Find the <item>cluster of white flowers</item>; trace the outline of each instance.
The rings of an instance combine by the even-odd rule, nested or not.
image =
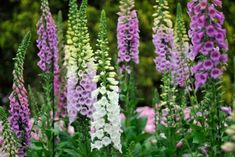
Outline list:
[[[94,77],[93,81],[97,83],[97,89],[92,92],[92,98],[98,100],[93,104],[94,108],[94,111],[92,115],[91,128],[91,149],[98,149],[98,150],[111,144],[113,144],[114,148],[121,152],[121,122],[120,115],[119,96],[119,92],[118,81],[114,78],[116,78],[116,73],[114,72],[114,68],[111,64],[111,59],[108,53],[108,45],[106,25],[106,18],[103,10],[101,17],[100,29],[98,43],[99,50],[95,52],[95,56],[97,71],[97,75]]]
[[[92,116],[93,120],[91,123],[91,127],[93,131],[91,133],[91,138],[92,142],[91,147],[93,149],[100,149],[112,143],[113,142],[114,147],[120,151],[121,153],[121,143],[120,139],[121,133],[121,120],[119,114],[120,116],[119,98],[119,94],[117,90],[118,89],[117,82],[114,78],[109,78],[106,80],[113,80],[109,83],[112,85],[113,89],[108,88],[104,86],[102,86],[98,88],[94,91],[93,92],[92,96],[96,97],[98,100],[94,105],[95,110]],[[111,84],[112,81],[114,84]],[[97,98],[100,97],[100,99]]]

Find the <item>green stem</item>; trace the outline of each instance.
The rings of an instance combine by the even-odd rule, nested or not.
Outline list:
[[[187,139],[185,138],[184,140],[189,150],[192,157],[194,157],[192,150]]]

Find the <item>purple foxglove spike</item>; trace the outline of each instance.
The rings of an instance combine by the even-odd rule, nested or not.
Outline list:
[[[118,51],[118,62],[120,66],[120,69],[121,73],[125,72],[129,73],[131,72],[130,68],[131,63],[138,64],[139,62],[139,23],[136,10],[134,10],[134,1],[132,0],[128,0],[131,2],[126,3],[121,1],[120,5],[120,9],[117,28]]]
[[[26,157],[26,149],[30,142],[30,131],[31,133],[29,121],[30,121],[30,113],[28,101],[27,92],[24,86],[23,73],[23,69],[24,57],[31,38],[31,34],[29,32],[25,37],[20,46],[17,52],[17,54],[15,60],[15,64],[13,72],[13,88],[12,86],[13,91],[9,97],[10,103],[10,111],[9,109],[10,115],[10,124],[12,131],[14,131],[19,141],[20,145],[19,149],[18,154],[19,157]]]
[[[208,78],[217,79],[223,74],[223,67],[227,61],[227,54],[222,54],[222,52],[226,52],[228,49],[228,45],[226,41],[226,30],[222,28],[224,21],[224,17],[223,13],[217,10],[222,7],[222,0],[193,0],[188,3],[188,13],[191,19],[190,28],[189,34],[192,40],[191,52],[190,56],[194,56],[192,58],[198,60],[192,68],[192,71],[195,77],[195,85],[197,90],[207,82]]]

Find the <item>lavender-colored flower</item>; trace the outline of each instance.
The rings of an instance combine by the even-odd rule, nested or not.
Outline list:
[[[30,118],[30,114],[28,102],[27,92],[24,86],[23,73],[23,69],[24,57],[31,38],[31,34],[29,32],[25,37],[20,46],[17,52],[17,54],[15,60],[15,67],[13,73],[13,90],[9,98],[10,102],[10,125],[12,129],[16,134],[16,135],[20,142],[20,146],[19,151],[18,153],[19,157],[25,157],[26,148],[30,141],[30,126],[29,122]]]
[[[176,17],[174,33],[174,37],[176,49],[176,51],[173,51],[171,55],[172,56],[171,60],[172,68],[171,70],[172,74],[172,79],[174,84],[179,86],[182,87],[186,87],[186,85],[187,81],[190,76],[190,70],[188,62],[189,58],[188,59],[189,45],[188,40],[189,42],[189,40],[187,35],[184,21],[182,13],[182,9],[180,4],[178,4],[177,7],[177,13]]]
[[[186,83],[187,81],[190,76],[190,72],[189,65],[188,65],[186,56],[181,56],[183,55],[176,51],[173,51],[171,54],[172,58],[171,59],[171,68],[172,78],[174,85],[177,85],[181,87],[186,87]]]
[[[158,5],[159,6],[156,6],[157,9],[155,14],[152,16],[154,16],[154,20],[153,33],[154,31],[153,38],[153,43],[155,47],[155,51],[157,55],[155,60],[154,61],[156,65],[156,69],[160,72],[162,73],[166,73],[170,71],[172,68],[171,66],[172,52],[176,50],[176,48],[174,42],[174,33],[172,27],[172,20],[171,22],[169,11],[167,10],[168,6],[168,2],[166,1],[158,0],[156,1]]]
[[[138,57],[139,52],[138,47],[139,49],[139,24],[136,10],[134,10],[134,0],[130,0],[126,1],[121,0],[120,3],[120,12],[117,14],[119,15],[118,22],[117,30],[118,50],[119,50],[118,55],[118,64],[119,62],[121,72],[125,72],[130,73],[131,65],[130,66],[131,63],[138,64],[139,62],[139,55]]]
[[[77,85],[76,82],[78,81],[76,77],[77,76],[70,76],[68,80],[67,93],[67,101],[68,105],[67,108],[70,119],[70,122],[72,122],[76,120],[78,111],[81,115],[84,115],[90,118],[93,111],[93,104],[95,101],[95,99],[91,98],[91,92],[96,89],[96,85],[92,80],[95,75],[95,73],[90,73],[86,75],[80,80],[80,84],[82,85]]]
[[[42,71],[47,72],[51,72],[53,67],[54,81],[54,90],[56,95],[58,96],[59,94],[60,83],[59,76],[60,72],[59,67],[59,59],[58,44],[56,26],[50,11],[48,0],[41,0],[41,5],[42,15],[40,19],[37,24],[37,35],[38,33],[37,46],[39,50],[39,51],[38,55],[40,59],[38,63],[38,65]]]
[[[171,63],[172,53],[175,48],[174,41],[173,33],[173,29],[165,27],[160,27],[155,33],[153,36],[153,41],[156,51],[157,56],[155,60],[154,61],[156,65],[156,69],[160,72],[162,73],[169,72],[171,69]]]
[[[172,82],[177,86],[184,87],[186,86],[186,82],[189,77],[190,71],[187,64],[188,52],[189,47],[188,40],[182,14],[181,6],[179,4],[177,7],[177,15],[175,27],[175,32],[173,31],[172,26],[172,22],[170,18],[170,14],[168,10],[168,1],[166,0],[165,1],[161,0],[157,0],[156,12],[153,16],[155,17],[154,20],[153,32],[154,30],[153,38],[153,42],[155,47],[155,51],[157,55],[154,61],[156,65],[156,69],[160,72],[164,74],[165,73],[171,73],[172,77]]]
[[[195,77],[195,83],[196,89],[198,89],[207,82],[208,78],[217,79],[223,74],[223,70],[222,66],[227,62],[227,55],[221,53],[228,50],[228,45],[225,40],[226,36],[226,30],[222,28],[224,21],[224,17],[223,13],[217,10],[217,9],[222,7],[222,0],[193,0],[188,3],[188,13],[191,19],[190,28],[189,34],[192,40],[192,45],[190,55],[192,60],[197,59],[197,63],[192,67],[192,72]]]
[[[231,113],[233,112],[231,107],[223,106],[221,107],[221,111],[229,115],[233,114]]]

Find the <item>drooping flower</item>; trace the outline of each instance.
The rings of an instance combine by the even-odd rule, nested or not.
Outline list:
[[[9,157],[9,154],[3,151],[1,147],[0,150],[0,156],[3,157]]]
[[[221,111],[229,115],[231,115],[233,111],[231,107],[222,106],[221,109]]]
[[[67,130],[70,135],[73,136],[75,134],[75,130],[73,126],[69,125]]]
[[[184,120],[189,120],[191,117],[191,109],[192,108],[186,107],[183,112],[184,114]]]
[[[108,46],[107,31],[105,11],[102,11],[100,22],[100,29],[98,37],[98,49],[95,55],[95,60],[97,63],[97,74],[93,80],[97,82],[98,88],[92,92],[92,96],[98,101],[94,103],[94,111],[92,115],[91,130],[93,130],[91,133],[91,149],[100,149],[109,145],[113,144],[114,148],[115,148],[121,152],[121,121],[120,116],[119,95],[119,91],[118,82],[115,77],[116,77],[116,73],[114,72],[114,68],[111,64],[111,58],[109,57],[108,50],[109,50]]]
[[[42,14],[36,26],[37,26],[37,31],[38,37],[37,42],[37,46],[39,50],[38,55],[40,59],[38,63],[38,65],[43,72],[45,72],[49,73],[53,71],[54,85],[54,89],[55,95],[59,96],[60,81],[59,77],[60,73],[59,66],[59,60],[58,43],[56,27],[55,23],[51,14],[48,2],[48,0],[41,0],[41,6]]]
[[[235,144],[231,142],[227,142],[225,143],[220,147],[224,150],[222,151],[229,152],[233,152],[235,149]]]
[[[139,62],[139,34],[139,23],[136,10],[134,8],[134,0],[120,0],[120,12],[117,14],[119,15],[117,29],[118,50],[118,62],[120,66],[121,73],[125,72],[130,73],[131,68],[131,64],[138,64]]]
[[[222,1],[218,0],[194,0],[188,3],[188,13],[191,19],[189,35],[192,40],[192,43],[190,55],[192,60],[196,59],[197,63],[192,67],[192,72],[195,77],[195,85],[197,90],[206,83],[209,78],[218,79],[223,73],[224,68],[223,67],[227,61],[227,55],[222,53],[228,51],[228,45],[226,42],[226,30],[222,26],[224,22],[224,17],[223,13],[217,10],[222,7]]]
[[[19,139],[20,147],[18,152],[18,156],[21,157],[25,157],[26,147],[29,145],[30,141],[30,125],[29,123],[30,113],[28,101],[27,92],[24,86],[23,71],[24,58],[26,53],[26,50],[29,45],[31,39],[31,35],[29,32],[24,38],[18,49],[15,60],[15,63],[13,73],[13,90],[10,96],[9,95],[10,105],[10,123],[11,129],[15,132],[18,139]]]
[[[154,61],[156,65],[156,68],[159,72],[164,73],[170,72],[171,68],[172,69],[171,65],[172,53],[177,50],[176,49],[174,42],[174,35],[172,27],[172,22],[170,18],[170,14],[168,10],[169,9],[167,0],[156,0],[157,4],[155,7],[157,12],[153,14],[154,18],[153,31],[153,43],[155,47],[155,51],[157,55]]]
[[[183,141],[181,139],[176,145],[177,150],[178,149],[182,147],[183,145]]]
[[[65,46],[65,64],[67,68],[67,109],[69,117],[71,123],[77,119],[77,113],[79,113],[90,118],[93,111],[93,104],[95,100],[91,98],[91,92],[96,89],[96,84],[92,81],[95,74],[93,55],[93,51],[91,47],[89,42],[90,42],[87,25],[86,11],[87,5],[87,0],[83,0],[79,12],[76,0],[70,0],[69,16],[68,25],[67,38],[67,42]]]

